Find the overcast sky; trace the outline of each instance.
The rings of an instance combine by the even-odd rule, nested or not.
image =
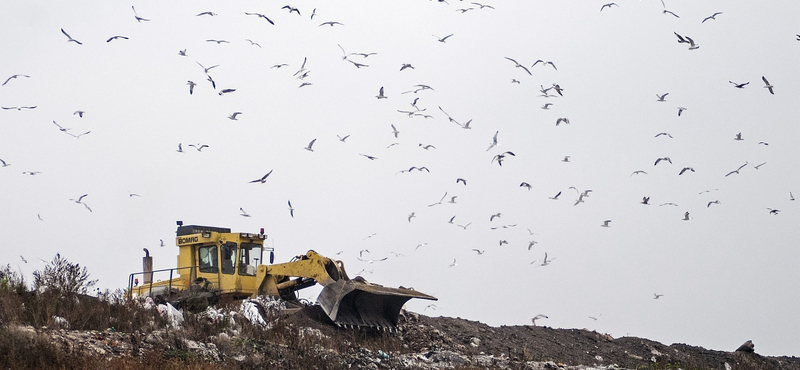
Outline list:
[[[28,276],[58,253],[85,266],[102,289],[124,288],[129,273],[140,271],[144,246],[152,252],[156,269],[175,266],[175,221],[253,232],[264,226],[279,263],[312,249],[345,262],[348,272],[387,286],[409,286],[440,298],[436,303],[412,299],[406,308],[429,315],[459,317],[495,325],[530,325],[532,316],[545,315],[537,324],[561,328],[586,328],[618,337],[629,335],[731,351],[750,338],[765,355],[800,355],[800,268],[800,202],[790,196],[800,196],[799,114],[800,2],[625,0],[601,10],[604,2],[486,0],[485,7],[466,1],[413,1],[200,2],[192,1],[75,4],[60,2],[3,1],[0,10],[0,104],[3,108],[0,117],[0,184],[0,219],[6,242],[4,261]],[[676,33],[700,46],[693,51]],[[774,86],[772,95],[765,87],[762,75]],[[312,301],[319,290],[301,293]],[[249,183],[271,172],[265,183]]]

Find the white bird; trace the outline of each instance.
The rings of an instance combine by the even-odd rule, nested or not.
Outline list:
[[[81,45],[83,44],[79,41],[74,39],[66,32],[65,32],[63,28],[61,28],[61,32],[66,36],[68,37],[68,42],[74,42],[77,44]]]
[[[662,294],[658,294],[654,293],[654,295],[653,299],[658,299],[664,295]]]
[[[611,220],[605,220],[601,226],[606,227],[610,227],[610,224]]]
[[[379,94],[375,97],[378,99],[385,99],[388,97],[384,95],[384,88],[382,85],[380,89],[379,90]]]
[[[133,5],[132,8],[135,16],[135,20],[136,18],[137,22],[146,21],[150,21],[150,19],[146,19],[138,16],[138,15]]]
[[[453,262],[448,266],[451,267],[455,267],[457,265],[456,260],[457,259],[453,259]]]
[[[392,133],[396,139],[398,136],[399,132],[392,123],[391,125],[392,129]]]
[[[345,142],[346,139],[349,138],[350,135],[349,134],[347,135],[342,137],[342,136],[337,135],[338,139],[342,142]]]
[[[30,76],[29,75],[19,74],[15,74],[11,76],[1,85],[0,86],[4,86],[5,85],[11,80],[19,77],[23,77],[30,78]]]
[[[293,218],[294,209],[292,205],[290,200],[286,202],[288,202],[288,207],[290,208],[288,208],[290,212],[290,216]]]
[[[529,244],[527,249],[530,250],[531,250],[531,249],[534,245],[538,243],[537,241],[529,241]]]
[[[499,146],[497,137],[499,133],[497,130],[493,137],[492,142],[486,151],[488,151],[495,147],[495,146]]]
[[[561,117],[563,118],[558,118],[556,122],[556,126],[557,126],[562,122],[564,122],[566,124],[570,124],[569,119],[567,118],[565,118]]]
[[[536,320],[542,319],[546,319],[550,317],[547,316],[542,314],[539,314],[537,315],[531,319],[534,326],[536,326]]]
[[[498,163],[501,167],[503,161],[507,155],[515,156],[515,154],[514,153],[510,151],[506,151],[506,152],[499,154],[495,155],[492,160],[493,163],[496,159]]]
[[[471,250],[477,253],[477,255],[481,255],[485,253],[485,250],[473,249]]]
[[[720,14],[722,14],[722,12],[715,12],[715,13],[705,18],[700,22],[703,23],[708,20],[711,19],[716,20],[716,18],[715,17]]]
[[[316,140],[316,138],[315,138],[303,149],[305,149],[309,151],[313,152],[313,151],[312,147]]]
[[[615,6],[620,7],[617,4],[612,2],[613,3],[609,3],[602,5],[600,11],[602,11],[606,8],[610,8],[611,6]]]
[[[242,112],[237,112],[239,111],[235,112],[234,112],[230,115],[227,117],[231,120],[237,120],[237,116],[240,114],[242,114]]]
[[[558,198],[561,194],[560,190],[558,193],[559,194],[557,194],[553,196],[549,198],[553,200],[558,200]]]
[[[246,217],[251,217],[251,215],[247,213],[243,210],[244,209],[240,207],[241,215],[241,216]]]
[[[180,153],[184,153],[182,147],[182,143],[179,143],[178,145],[178,149],[176,151]]]
[[[774,95],[774,91],[773,90],[774,86],[770,84],[764,76],[762,76],[762,79],[765,84],[764,88],[767,88],[770,93]]]
[[[546,103],[540,108],[544,110],[549,110],[550,106],[554,105],[552,104],[554,103]]]
[[[666,96],[670,93],[665,93],[662,95],[656,94],[657,98],[658,98],[657,101],[660,102],[665,102],[665,100]]]
[[[72,201],[78,204],[82,204],[82,199],[89,195],[87,194],[82,194],[77,200],[75,199],[69,199]]]
[[[164,247],[165,245],[164,241],[162,240],[164,239],[160,239],[160,247]]]
[[[657,159],[654,164],[654,166],[658,164],[658,163],[662,161],[666,161],[672,164],[672,162],[670,158],[668,157],[660,157],[662,158],[657,158]]]
[[[503,215],[499,212],[495,214],[492,214],[490,217],[490,222],[493,221],[494,218],[499,218]]]
[[[251,183],[265,183],[267,178],[273,171],[274,170],[270,170],[270,171],[259,179],[256,179],[249,182]]]
[[[408,218],[408,222],[411,222],[411,219],[415,217],[416,217],[415,212],[413,212],[408,216],[407,220]]]
[[[3,168],[4,167],[10,166],[10,163],[5,162],[4,160],[0,159],[0,164]]]
[[[532,75],[530,71],[524,66],[520,64],[515,60],[511,58],[507,57],[504,58],[511,61],[514,63],[515,63],[515,67],[520,68],[521,68],[525,71],[530,75]]]
[[[196,144],[190,144],[187,146],[194,147],[198,152],[202,151],[203,148],[209,147],[208,145],[202,144],[203,145],[199,144],[195,145]]]
[[[689,212],[687,212],[689,211],[685,212],[684,217],[682,220],[690,220]]]
[[[435,35],[432,35],[437,38],[439,42],[445,43],[448,38],[454,35],[452,34],[450,34],[444,37],[439,37]]]

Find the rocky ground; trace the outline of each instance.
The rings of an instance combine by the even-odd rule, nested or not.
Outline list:
[[[295,339],[238,341],[236,332],[213,335],[206,341],[189,340],[178,334],[181,329],[165,329],[146,334],[124,333],[112,331],[74,331],[59,329],[35,329],[23,326],[15,328],[19,335],[48,336],[50,340],[76,351],[83,351],[111,358],[141,355],[150,351],[184,351],[207,362],[225,364],[224,368],[389,369],[675,369],[777,369],[800,370],[800,357],[764,357],[754,353],[737,351],[721,352],[684,344],[666,345],[645,339],[630,337],[616,338],[592,331],[573,329],[556,329],[539,326],[509,326],[493,327],[477,322],[458,318],[432,317],[404,311],[397,331],[391,333],[337,328],[317,320],[318,312],[307,308],[303,313],[286,316],[283,328],[293,333]]]

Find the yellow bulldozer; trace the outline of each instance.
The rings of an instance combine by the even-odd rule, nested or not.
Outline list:
[[[274,264],[274,250],[263,245],[267,237],[262,227],[259,233],[232,232],[227,228],[192,225],[185,225],[178,220],[176,243],[178,248],[177,267],[163,270],[153,270],[152,258],[146,248],[143,263],[143,272],[129,274],[128,297],[147,296],[188,308],[213,304],[221,297],[240,299],[267,296],[280,299],[296,307],[300,306],[297,291],[319,284],[323,287],[316,304],[335,325],[347,327],[371,327],[390,330],[396,327],[401,309],[408,300],[414,298],[438,300],[434,297],[405,287],[391,288],[368,282],[360,276],[350,280],[345,270],[343,262],[323,256],[312,250],[285,263]],[[264,251],[269,253],[269,264],[264,263]]]

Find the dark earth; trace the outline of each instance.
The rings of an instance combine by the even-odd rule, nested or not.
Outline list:
[[[397,332],[390,335],[402,343],[401,347],[418,356],[433,359],[442,354],[452,356],[461,355],[470,360],[461,368],[504,368],[521,369],[548,368],[552,369],[582,365],[599,368],[652,369],[670,369],[674,368],[691,369],[800,369],[800,357],[773,357],[761,356],[755,351],[745,351],[734,348],[729,352],[708,350],[701,347],[684,344],[665,345],[651,340],[633,337],[614,338],[606,334],[580,329],[557,329],[534,325],[493,327],[482,323],[459,318],[431,317],[404,311],[401,316]],[[316,328],[326,335],[334,336],[341,330],[330,325],[322,325],[317,321],[301,315],[295,315],[296,324]],[[430,361],[428,368],[440,368],[435,360]],[[399,362],[387,368],[405,368]],[[442,364],[444,369],[459,364]],[[494,366],[487,355],[496,360]],[[306,312],[308,316],[317,317],[314,313]],[[484,361],[475,360],[483,356]]]

